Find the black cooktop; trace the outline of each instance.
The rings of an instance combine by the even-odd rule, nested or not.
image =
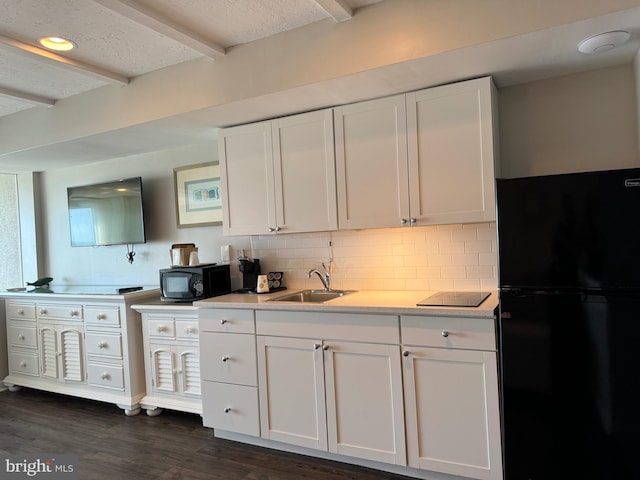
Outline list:
[[[484,300],[490,296],[490,293],[482,292],[456,292],[442,291],[428,297],[420,301],[416,306],[448,306],[471,307],[478,307]]]

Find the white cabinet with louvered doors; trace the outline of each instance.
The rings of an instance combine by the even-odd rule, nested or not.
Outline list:
[[[104,294],[4,293],[7,322],[7,335],[9,374],[3,381],[11,390],[27,387],[116,404],[127,415],[134,415],[140,411],[140,402],[145,393],[142,347],[142,330],[139,313],[131,309],[132,300],[143,301],[159,295],[157,289],[125,294]]]
[[[159,414],[164,408],[202,414],[201,395],[199,335],[197,310],[190,306],[149,305],[143,306],[137,304],[136,309],[142,313],[145,373],[147,393],[140,403],[150,417]]]

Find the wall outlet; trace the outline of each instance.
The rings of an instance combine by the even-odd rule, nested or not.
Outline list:
[[[230,261],[230,246],[228,245],[224,245],[222,246],[221,247],[221,263],[229,263]]]

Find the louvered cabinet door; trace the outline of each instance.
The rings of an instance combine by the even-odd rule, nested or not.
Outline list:
[[[41,347],[40,352],[41,372],[41,376],[56,379],[58,378],[58,347],[57,336],[55,326],[51,325],[41,325],[39,331],[40,343]]]
[[[158,345],[150,344],[150,353],[152,366],[153,384],[153,389],[158,392],[169,393],[174,393],[177,391],[176,384],[176,372],[174,354],[170,345]]]
[[[84,368],[83,341],[83,330],[76,326],[68,326],[57,324],[41,324],[39,331],[41,350],[41,376],[69,382],[84,382],[85,378]]]
[[[59,338],[60,341],[59,348],[62,378],[66,381],[81,382],[85,379],[84,371],[82,347],[83,341],[82,342],[83,332],[74,327],[66,327],[60,331]]]
[[[200,366],[199,349],[194,347],[186,347],[176,346],[176,355],[179,364],[178,373],[180,393],[199,396],[201,395]]]

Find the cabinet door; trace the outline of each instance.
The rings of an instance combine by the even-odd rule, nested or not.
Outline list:
[[[175,361],[174,355],[170,346],[165,345],[149,344],[153,381],[153,389],[158,392],[165,393],[174,393],[177,391],[175,374],[176,374]]]
[[[337,216],[335,178],[335,163],[333,125],[333,112],[329,109],[281,118],[273,121],[274,176],[277,228],[284,233],[335,230],[337,226]]]
[[[271,122],[267,121],[220,130],[218,139],[221,181],[223,200],[223,231],[225,235],[244,235],[268,233],[269,228],[276,228],[275,203],[273,181],[273,160]]]
[[[364,344],[337,342],[325,342],[324,350],[328,435],[329,451],[336,453],[377,461],[406,466],[406,457],[400,352],[399,345]]]
[[[496,353],[492,352],[430,348],[408,347],[403,362],[407,431],[407,441],[409,466],[429,470],[478,479],[502,479]]]
[[[43,325],[39,328],[40,348],[41,376],[56,379],[58,378],[58,340],[55,328],[53,326]]]
[[[327,439],[325,405],[325,396],[321,342],[308,339],[257,336],[261,434],[263,438],[327,451]]]
[[[350,229],[398,226],[409,219],[408,175],[407,166],[406,108],[404,94],[385,98],[334,108],[335,125],[337,194],[338,198],[338,224],[340,229]]]
[[[195,347],[176,346],[176,354],[178,366],[179,389],[182,394],[200,396],[201,392],[200,369],[200,362],[199,349]]]
[[[83,332],[76,327],[66,326],[41,325],[40,330],[41,354],[41,376],[49,378],[75,382],[82,382],[85,380],[84,369],[83,346]]]
[[[407,121],[411,216],[417,220],[417,224],[437,224],[495,221],[494,174],[494,154],[492,93],[493,85],[489,77],[433,88],[407,94]]]

